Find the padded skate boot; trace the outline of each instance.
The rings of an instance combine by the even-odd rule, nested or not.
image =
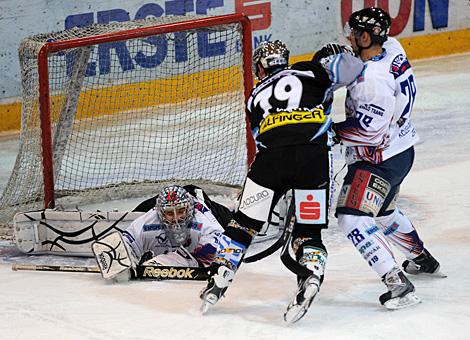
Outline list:
[[[447,277],[439,272],[440,266],[439,262],[438,262],[425,248],[422,253],[417,257],[411,260],[405,260],[402,265],[403,268],[406,273],[414,275],[424,274],[428,274],[436,276],[442,276]]]
[[[209,308],[216,304],[223,295],[232,281],[235,274],[235,271],[223,265],[221,265],[214,270],[215,274],[211,276],[207,285],[200,293],[200,297],[203,302],[200,309],[203,315],[207,312]]]
[[[422,301],[416,296],[414,286],[408,279],[399,267],[396,266],[382,277],[382,280],[389,290],[380,296],[380,303],[388,309],[399,309],[415,305]]]

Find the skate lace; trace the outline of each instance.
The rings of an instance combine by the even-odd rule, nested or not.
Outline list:
[[[397,272],[394,272],[389,275],[387,275],[385,279],[385,283],[390,290],[392,291],[400,289],[406,286],[406,282],[403,281],[400,277]]]

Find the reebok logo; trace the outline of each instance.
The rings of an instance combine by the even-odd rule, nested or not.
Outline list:
[[[146,267],[143,273],[143,277],[162,278],[185,278],[190,279],[194,278],[193,275],[194,269],[187,268],[183,269],[170,268],[168,269],[161,269],[157,267]]]
[[[100,253],[99,255],[99,259],[101,266],[101,267],[103,271],[108,269],[108,265],[105,257],[103,253]]]

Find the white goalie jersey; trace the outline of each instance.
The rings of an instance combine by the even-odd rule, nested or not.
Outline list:
[[[217,244],[222,233],[223,229],[212,213],[202,201],[194,197],[194,217],[190,225],[190,237],[187,244],[185,244],[185,248],[194,258],[201,265],[208,266],[212,261],[217,248]],[[145,252],[152,251],[154,256],[175,252],[178,247],[171,244],[170,240],[167,236],[155,209],[152,209],[135,220],[123,233],[124,238],[132,249],[139,260]],[[166,261],[173,262],[169,254]],[[173,265],[177,265],[180,263],[166,263]]]

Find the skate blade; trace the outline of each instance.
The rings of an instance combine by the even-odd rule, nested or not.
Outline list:
[[[437,272],[431,273],[424,273],[416,271],[417,272],[409,271],[404,271],[408,274],[421,277],[440,278],[447,278],[447,274],[445,274],[439,270]]]
[[[319,290],[318,286],[312,283],[306,290],[304,294],[305,300],[299,305],[294,305],[288,309],[284,315],[284,321],[289,325],[294,323],[301,319],[306,313],[311,304],[312,300],[314,299],[317,294]]]
[[[394,310],[406,308],[421,303],[421,299],[413,292],[409,293],[403,297],[399,297],[395,298],[389,300],[384,303],[385,308],[389,309],[390,310]]]
[[[200,309],[201,314],[204,315],[207,313],[211,306],[211,304],[206,301],[204,301],[201,306]]]
[[[214,294],[209,293],[202,298],[203,302],[200,308],[200,313],[201,311],[202,315],[205,315],[207,312],[218,300],[217,296]]]

